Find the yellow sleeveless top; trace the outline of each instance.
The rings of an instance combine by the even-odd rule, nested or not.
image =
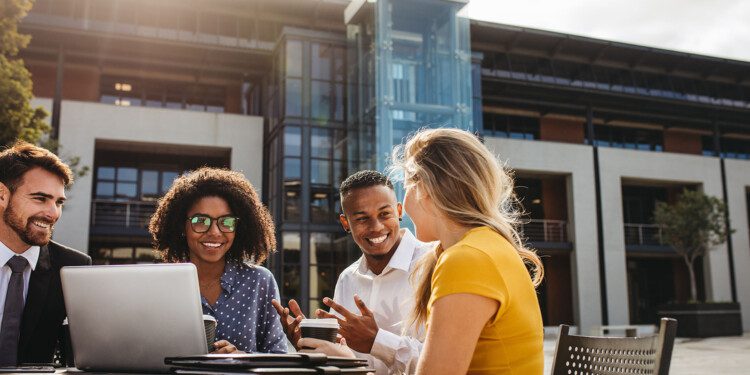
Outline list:
[[[432,294],[427,306],[428,322],[434,302],[442,297],[452,294],[465,293],[478,295],[496,300],[501,304],[498,311],[485,325],[481,332],[468,370],[468,374],[521,374],[525,375],[542,374],[544,365],[543,348],[543,324],[536,294],[530,275],[514,247],[502,236],[489,227],[479,227],[471,230],[456,244],[440,252],[432,279]]]

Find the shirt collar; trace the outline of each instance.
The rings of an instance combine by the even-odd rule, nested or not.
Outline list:
[[[221,277],[221,285],[223,289],[230,293],[233,285],[235,281],[239,274],[239,269],[240,265],[235,261],[227,260],[225,264],[225,268],[223,273]]]
[[[11,257],[15,255],[19,255],[25,257],[30,266],[33,272],[36,268],[40,252],[40,246],[32,246],[24,252],[20,254],[18,254],[9,249],[5,244],[0,241],[0,267],[4,266]]]
[[[398,246],[393,255],[381,274],[390,269],[398,269],[408,273],[410,270],[411,263],[415,248],[417,245],[417,241],[414,235],[406,228],[402,228],[403,233]],[[363,274],[371,271],[367,267],[367,262],[363,255],[360,259],[359,270]]]

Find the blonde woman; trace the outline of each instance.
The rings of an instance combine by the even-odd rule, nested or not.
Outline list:
[[[419,131],[393,153],[394,168],[403,170],[406,190],[404,208],[415,224],[417,238],[423,242],[439,241],[434,253],[425,257],[415,275],[421,275],[417,287],[413,324],[427,326],[425,343],[417,369],[417,374],[543,374],[543,325],[535,290],[543,275],[541,261],[535,253],[525,248],[515,228],[517,213],[514,209],[513,181],[492,153],[471,133],[456,129],[430,129]]]

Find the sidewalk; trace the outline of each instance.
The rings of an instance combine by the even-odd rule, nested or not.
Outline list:
[[[750,332],[741,337],[729,337],[698,339],[676,338],[670,369],[670,374],[687,375],[719,374],[723,375],[750,374]],[[550,374],[556,341],[552,338],[544,341],[545,363],[545,374]]]

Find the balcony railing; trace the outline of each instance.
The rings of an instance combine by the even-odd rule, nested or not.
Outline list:
[[[567,222],[562,220],[538,220],[530,220],[521,226],[521,230],[528,241],[535,242],[568,242],[567,229]]]
[[[662,228],[656,224],[646,224],[624,223],[625,245],[650,246],[662,246]]]
[[[156,209],[156,202],[148,201],[124,201],[102,200],[93,200],[91,211],[91,227],[121,228],[140,228],[145,229],[151,217]]]

